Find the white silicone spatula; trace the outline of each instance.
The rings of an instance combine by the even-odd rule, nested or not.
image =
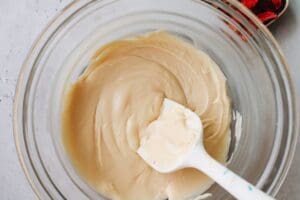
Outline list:
[[[184,168],[196,168],[204,173],[214,180],[236,198],[242,200],[271,200],[273,198],[263,192],[212,158],[206,151],[203,145],[203,140],[202,138],[203,130],[201,121],[198,115],[179,104],[166,98],[163,103],[163,113],[161,110],[161,115],[157,120],[152,123],[150,131],[155,129],[154,138],[155,139],[151,140],[151,134],[147,136],[148,140],[141,145],[137,153],[153,168],[159,172],[164,173],[169,173]],[[196,138],[196,142],[191,142],[188,150],[176,157],[172,161],[172,155],[166,155],[173,151],[168,151],[168,149],[176,150],[176,145],[183,145],[179,142],[174,142],[172,137],[172,143],[167,143],[167,141],[159,141],[162,140],[166,140],[171,137],[163,137],[164,132],[167,132],[172,124],[177,128],[169,129],[173,131],[175,130],[182,131],[183,129],[181,123],[186,124],[200,135]],[[154,146],[161,142],[170,146],[165,151],[158,154]],[[170,158],[170,163],[162,163],[166,160],[161,157]],[[173,116],[183,116],[182,120]],[[164,130],[158,135],[157,133],[159,129]],[[153,147],[151,150],[151,142],[153,142]],[[182,122],[185,118],[188,122]],[[171,115],[167,113],[171,111]],[[178,148],[182,148],[182,146],[178,146]],[[177,121],[172,122],[173,119]]]

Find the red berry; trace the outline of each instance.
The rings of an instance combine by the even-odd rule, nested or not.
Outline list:
[[[281,8],[282,4],[282,0],[272,0],[272,4],[273,4],[276,10],[279,10],[277,9]]]
[[[277,14],[271,11],[267,11],[257,14],[257,16],[262,22],[266,22],[273,19],[277,18]]]
[[[241,0],[241,3],[245,5],[246,7],[250,9],[254,7],[255,7],[258,2],[258,0]]]

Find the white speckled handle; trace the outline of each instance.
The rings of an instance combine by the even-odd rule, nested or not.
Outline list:
[[[201,146],[194,149],[196,150],[191,154],[188,160],[186,167],[193,167],[201,171],[210,177],[214,180],[236,198],[240,200],[273,200],[275,199],[260,190],[227,168],[210,157]],[[201,155],[199,155],[199,151],[202,151]]]

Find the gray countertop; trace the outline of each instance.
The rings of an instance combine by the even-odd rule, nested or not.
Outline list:
[[[56,14],[72,0],[0,0],[0,199],[24,199],[22,200],[36,199],[36,197],[26,180],[18,160],[15,148],[12,127],[12,107],[14,92],[19,71],[26,55],[37,36],[55,14]],[[300,106],[300,23],[300,0],[291,0],[287,13],[270,27],[271,30],[281,46],[287,58],[295,84]],[[277,197],[279,200],[300,200],[300,136],[298,142],[298,146],[293,163],[286,180],[283,185]]]

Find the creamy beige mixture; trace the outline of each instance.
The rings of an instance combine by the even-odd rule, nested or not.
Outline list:
[[[143,200],[164,199],[177,200],[189,198],[200,194],[211,186],[212,182],[207,176],[194,169],[185,169],[167,174],[161,174],[150,167],[137,153],[140,143],[142,131],[154,120],[158,118],[164,97],[168,98],[185,106],[199,115],[203,123],[205,148],[211,156],[223,163],[225,162],[230,140],[229,129],[231,108],[229,99],[226,92],[226,80],[219,68],[207,55],[188,44],[165,32],[154,32],[149,34],[131,39],[118,41],[109,44],[98,50],[94,55],[89,66],[82,75],[69,90],[64,104],[63,119],[63,137],[66,149],[78,173],[97,191],[107,197],[118,200]]]

